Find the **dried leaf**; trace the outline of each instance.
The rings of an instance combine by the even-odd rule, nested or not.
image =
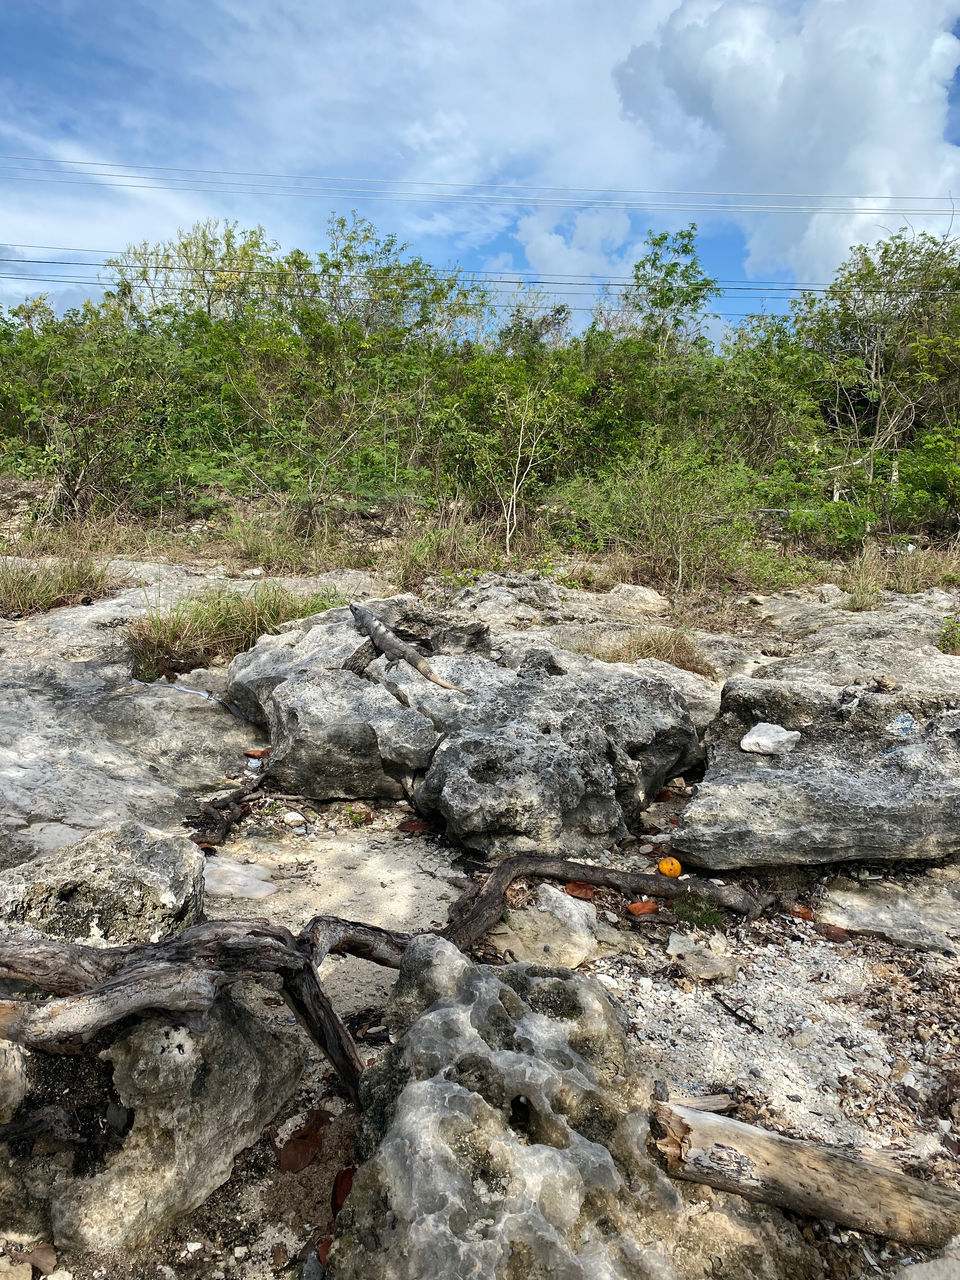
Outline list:
[[[844,942],[849,940],[851,935],[847,930],[839,926],[828,924],[823,924],[819,926],[819,931],[823,937],[830,941],[837,942]]]
[[[331,1207],[335,1217],[342,1208],[344,1203],[352,1188],[355,1170],[352,1166],[340,1170],[337,1174],[334,1181],[331,1198]]]
[[[796,905],[790,909],[789,914],[793,917],[804,920],[809,921],[813,919],[813,912],[809,907]]]
[[[650,901],[638,901],[628,904],[627,909],[632,915],[637,916],[657,913],[659,910],[659,906],[656,902]]]
[[[584,882],[568,882],[565,886],[565,892],[572,897],[589,901],[594,899],[596,891],[594,887],[588,883]]]
[[[30,1253],[22,1256],[22,1261],[29,1263],[45,1276],[55,1272],[57,1265],[57,1257],[55,1248],[48,1244],[41,1244],[34,1247]]]
[[[244,755],[249,758],[254,759],[263,759],[269,757],[272,751],[272,747],[268,747],[262,748],[258,748],[245,750]]]
[[[282,1172],[298,1173],[308,1166],[320,1151],[323,1143],[323,1131],[332,1117],[328,1111],[320,1108],[310,1114],[306,1122],[292,1134],[281,1149],[279,1163]]]
[[[396,829],[401,832],[414,833],[422,833],[429,832],[431,828],[429,824],[419,819],[412,818],[401,821],[398,825]]]
[[[316,1253],[321,1265],[326,1266],[327,1261],[331,1247],[333,1242],[332,1238],[323,1238],[316,1246]]]

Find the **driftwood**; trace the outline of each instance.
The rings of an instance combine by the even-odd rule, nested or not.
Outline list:
[[[939,1248],[960,1231],[960,1193],[880,1166],[852,1153],[786,1137],[715,1114],[667,1103],[656,1104],[653,1115],[666,1133],[657,1144],[673,1177],[706,1184],[812,1217],[825,1219],[917,1247]]]
[[[492,872],[480,891],[469,891],[452,907],[449,924],[442,935],[462,949],[466,949],[499,920],[506,906],[506,892],[517,878],[530,877],[583,882],[614,889],[626,894],[665,898],[672,898],[683,892],[689,892],[753,919],[760,912],[761,903],[735,885],[716,885],[712,881],[689,877],[681,882],[661,875],[612,869],[567,860],[532,856],[519,856],[505,860]]]
[[[286,1002],[327,1057],[355,1101],[362,1065],[353,1039],[325,993],[317,971],[328,953],[349,954],[397,969],[411,936],[333,917],[315,917],[298,935],[260,919],[209,922],[189,928],[176,937],[157,944],[131,945],[103,949],[40,938],[0,942],[0,978],[22,979],[50,995],[48,999],[0,999],[0,1037],[46,1052],[69,1052],[82,1040],[132,1014],[166,1013],[188,1020],[206,1011],[223,990],[243,978],[278,977]],[[686,889],[752,917],[760,907],[756,900],[737,888],[688,878],[682,886],[661,876],[613,870],[565,860],[518,856],[499,865],[479,891],[471,889],[455,905],[443,936],[464,950],[473,945],[502,914],[509,885],[521,875],[585,881],[631,893],[669,898]]]
[[[242,979],[278,975],[285,998],[303,1026],[327,1056],[355,1101],[362,1067],[354,1041],[325,994],[317,972],[328,952],[351,953],[397,968],[408,936],[334,918],[316,917],[298,936],[262,920],[217,921],[193,926],[167,942],[102,949],[41,939],[0,942],[0,978],[22,979],[53,995],[45,1001],[14,999],[0,1001],[0,1037],[46,1052],[69,1051],[80,1041],[130,1015],[163,1012],[189,1017],[207,1010],[223,989]]]

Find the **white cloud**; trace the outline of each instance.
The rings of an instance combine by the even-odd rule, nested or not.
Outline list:
[[[682,0],[651,40],[635,47],[616,73],[625,111],[649,138],[659,137],[682,154],[688,185],[717,190],[893,196],[960,193],[960,151],[944,140],[950,83],[960,58],[960,42],[950,32],[960,13],[957,0],[804,0],[761,3],[757,0]],[[852,213],[848,215],[740,215],[737,220],[748,235],[749,268],[760,272],[791,265],[800,278],[821,278],[831,272],[854,241],[877,239],[907,220],[896,213]],[[913,226],[945,230],[945,222],[911,216]]]
[[[368,0],[174,0],[85,5],[69,0],[37,0],[29,7],[60,32],[59,63],[37,42],[37,66],[10,58],[0,73],[0,151],[259,172],[325,174],[455,183],[515,183],[581,187],[892,193],[960,191],[957,149],[943,141],[949,85],[960,51],[950,29],[960,14],[960,0],[595,0],[473,0],[398,0],[389,6]],[[723,227],[717,216],[570,208],[382,202],[365,206],[374,221],[440,262],[464,254],[556,272],[621,274],[635,261],[648,226],[681,225],[694,217],[706,231]],[[0,235],[5,241],[118,248],[130,240],[159,239],[202,217],[220,214],[263,226],[286,245],[320,246],[330,200],[1,182]],[[737,218],[748,238],[751,269],[763,273],[792,265],[803,278],[821,277],[838,264],[851,242],[897,227],[899,217],[874,215]]]

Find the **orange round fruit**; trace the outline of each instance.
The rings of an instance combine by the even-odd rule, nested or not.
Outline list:
[[[661,874],[670,878],[676,878],[681,875],[682,869],[678,860],[672,857],[665,857],[658,862],[658,870]]]

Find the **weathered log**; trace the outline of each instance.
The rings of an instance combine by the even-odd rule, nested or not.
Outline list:
[[[0,944],[0,975],[24,979],[58,995],[45,1001],[9,1000],[0,1002],[0,1037],[51,1053],[71,1048],[79,1041],[132,1014],[161,1013],[190,1016],[208,1009],[221,991],[241,979],[276,974],[280,978],[284,995],[300,1022],[329,1059],[355,1101],[362,1067],[352,1037],[330,1004],[319,978],[318,967],[327,951],[354,945],[366,955],[378,950],[395,957],[397,944],[390,942],[391,934],[362,925],[317,917],[297,938],[284,928],[259,920],[206,922],[161,943],[99,949],[45,940],[6,941]]]
[[[653,1113],[666,1135],[657,1144],[673,1177],[706,1184],[814,1218],[821,1218],[914,1246],[939,1248],[960,1231],[960,1192],[878,1166],[860,1156],[807,1141],[792,1139],[722,1116],[669,1103],[658,1103]]]
[[[665,898],[672,898],[683,892],[689,892],[753,919],[760,912],[761,903],[735,885],[718,885],[708,880],[688,876],[683,882],[660,875],[620,870],[560,859],[523,855],[504,860],[491,874],[480,891],[468,891],[452,908],[450,922],[442,935],[461,949],[469,947],[500,919],[506,905],[506,892],[515,880],[524,877],[583,882],[614,889],[625,894]]]

